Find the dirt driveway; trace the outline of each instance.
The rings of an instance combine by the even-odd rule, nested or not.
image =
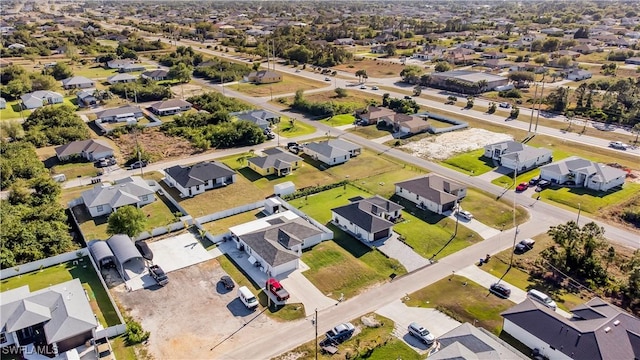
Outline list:
[[[215,259],[169,273],[170,283],[163,288],[143,289],[127,293],[122,286],[112,289],[117,299],[129,315],[140,321],[144,329],[151,332],[148,347],[149,353],[156,359],[198,359],[217,358],[233,347],[249,343],[252,339],[260,334],[275,328],[278,324],[259,311],[249,312],[236,297],[237,287],[231,291],[226,291],[218,282],[221,276],[226,274]]]

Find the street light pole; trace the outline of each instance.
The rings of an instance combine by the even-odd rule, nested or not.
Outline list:
[[[318,358],[318,312],[316,307],[315,312],[314,322],[315,326],[315,359],[317,360]]]
[[[577,204],[579,205],[579,209],[577,217],[576,223],[579,227],[579,222],[581,211],[581,203]]]
[[[514,254],[514,250],[516,245],[516,241],[518,232],[519,232],[516,220],[516,194],[514,191],[513,198],[513,217],[514,229],[515,229],[514,233],[513,246],[511,250],[511,254],[509,266],[509,270],[512,267],[513,263]],[[514,187],[515,189],[517,178],[517,172],[519,164],[519,157],[517,153],[516,155],[516,166],[514,172]]]

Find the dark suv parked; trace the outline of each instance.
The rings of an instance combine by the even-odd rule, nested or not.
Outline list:
[[[499,283],[495,283],[490,286],[490,291],[498,296],[503,298],[507,298],[510,296],[511,290],[506,285]]]

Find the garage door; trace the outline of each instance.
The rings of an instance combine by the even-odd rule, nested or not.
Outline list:
[[[388,237],[389,231],[387,228],[386,230],[384,230],[374,233],[374,240],[378,240],[383,238]]]
[[[451,210],[454,208],[455,202],[449,202],[451,203],[443,204],[442,209],[443,212]]]

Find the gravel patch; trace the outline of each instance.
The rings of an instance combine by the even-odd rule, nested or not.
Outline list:
[[[445,160],[458,153],[467,152],[482,148],[486,145],[508,140],[513,140],[511,135],[493,132],[482,129],[473,128],[470,129],[445,133],[441,135],[425,138],[415,142],[411,142],[402,146],[405,149],[411,150],[414,156],[431,159],[441,160]]]

